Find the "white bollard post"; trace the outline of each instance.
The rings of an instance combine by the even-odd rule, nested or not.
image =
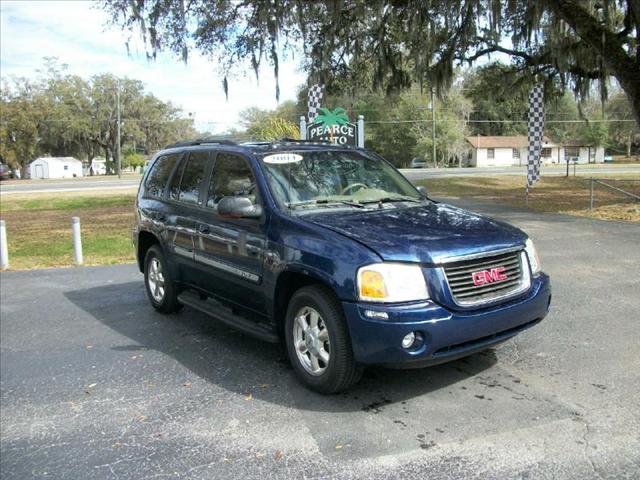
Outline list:
[[[6,225],[4,220],[0,220],[0,269],[5,270],[8,268],[9,264],[8,250],[6,230]]]
[[[81,238],[80,220],[79,217],[72,217],[72,234],[73,238],[74,258],[76,265],[82,265],[83,263],[82,245]]]
[[[364,148],[364,118],[363,114],[358,116],[357,125],[357,147],[362,148]]]

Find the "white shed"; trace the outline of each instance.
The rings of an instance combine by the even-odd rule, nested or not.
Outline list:
[[[33,161],[29,166],[29,170],[30,178],[34,179],[63,178],[83,177],[83,173],[82,162],[72,157],[40,157]]]

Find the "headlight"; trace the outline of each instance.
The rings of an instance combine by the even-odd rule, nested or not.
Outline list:
[[[379,263],[362,267],[358,270],[357,279],[359,299],[372,302],[402,302],[428,299],[429,295],[422,271],[420,266],[395,263]]]
[[[525,250],[527,254],[531,268],[533,274],[536,274],[541,271],[541,264],[535,247],[531,239],[527,239],[525,246]]]

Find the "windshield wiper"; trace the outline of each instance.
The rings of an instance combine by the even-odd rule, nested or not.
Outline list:
[[[354,202],[346,200],[320,199],[315,199],[311,200],[296,202],[290,202],[286,204],[289,209],[295,208],[300,206],[315,205],[331,206],[333,205],[342,204],[358,208],[365,208],[362,202]]]
[[[365,204],[380,203],[399,202],[403,202],[422,203],[422,200],[410,197],[400,196],[391,196],[387,197],[383,197],[378,199],[373,200],[364,200],[359,203]]]

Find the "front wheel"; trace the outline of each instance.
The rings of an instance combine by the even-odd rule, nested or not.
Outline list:
[[[286,340],[288,355],[297,376],[308,387],[321,393],[335,393],[345,390],[359,381],[363,369],[354,361],[349,335],[341,306],[331,291],[321,286],[309,286],[298,290],[292,297],[287,310],[286,325]]]
[[[165,258],[159,245],[153,245],[148,251],[145,257],[145,284],[147,293],[152,306],[158,311],[164,313],[170,313],[178,311],[182,306],[178,301],[176,288],[168,268]]]

